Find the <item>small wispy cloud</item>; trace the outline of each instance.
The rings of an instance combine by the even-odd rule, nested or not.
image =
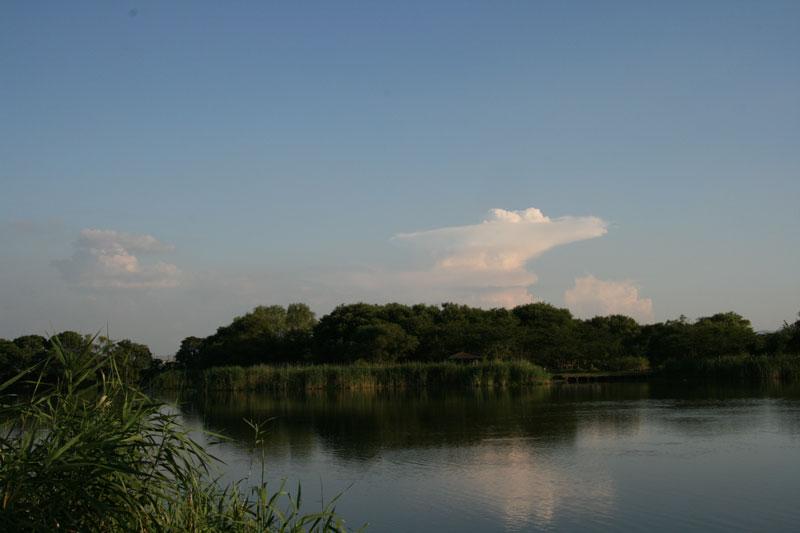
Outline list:
[[[639,288],[631,281],[626,280],[620,281],[602,280],[590,275],[575,279],[575,285],[564,293],[564,301],[568,308],[578,316],[587,318],[595,316],[604,316],[614,314],[619,314],[629,316],[641,322],[651,322],[653,318],[653,304],[651,299],[640,297]]]
[[[132,234],[111,230],[89,229],[85,229],[81,231],[80,236],[77,242],[77,247],[88,248],[92,248],[111,249],[122,248],[130,252],[147,253],[162,253],[169,252],[174,250],[174,246],[160,242],[155,237],[145,234]]]
[[[162,261],[144,262],[135,254],[159,254],[172,251],[174,247],[159,241],[151,235],[130,234],[112,230],[84,229],[75,243],[72,257],[52,262],[66,282],[80,287],[96,289],[139,289],[176,287],[180,284],[181,272],[176,265]]]

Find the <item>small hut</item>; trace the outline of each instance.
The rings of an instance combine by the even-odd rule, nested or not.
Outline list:
[[[477,362],[482,360],[481,356],[462,351],[451,355],[447,360],[460,363],[470,363]]]

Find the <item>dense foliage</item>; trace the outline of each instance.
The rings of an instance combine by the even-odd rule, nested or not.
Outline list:
[[[524,360],[554,371],[612,371],[664,366],[667,362],[688,361],[744,354],[769,357],[784,354],[800,354],[800,320],[772,332],[755,332],[748,320],[733,312],[720,313],[690,321],[684,317],[659,323],[641,325],[629,317],[618,315],[600,316],[584,320],[576,318],[567,310],[544,303],[533,303],[509,309],[483,309],[448,303],[440,306],[391,304],[377,305],[359,303],[339,306],[318,321],[307,305],[259,306],[205,338],[192,336],[183,340],[172,365],[190,370],[224,366],[248,366],[260,364],[318,364],[442,362],[459,352],[466,352],[487,360]],[[50,341],[34,334],[9,341],[0,340],[0,373],[8,376],[48,356],[52,348]],[[97,353],[125,355],[128,375],[134,379],[150,375],[160,368],[160,361],[152,357],[146,346],[126,340],[115,342],[100,338],[92,347]],[[64,346],[73,346],[85,342],[85,337],[73,332],[64,332],[56,336]]]
[[[119,375],[129,383],[137,383],[159,371],[163,365],[163,360],[154,357],[150,350],[146,345],[133,342],[129,340],[114,341],[102,336],[83,335],[73,331],[64,331],[50,338],[37,335],[28,335],[16,338],[12,341],[0,339],[0,381],[8,379],[32,367],[39,367],[43,369],[42,380],[49,383],[57,380],[63,373],[63,365],[60,358],[55,356],[60,348],[71,353],[87,350],[94,356],[108,364],[112,359],[117,361]]]
[[[527,360],[551,370],[619,370],[641,366],[642,361],[658,367],[667,361],[717,357],[725,355],[800,353],[800,320],[771,333],[756,333],[748,320],[733,312],[720,313],[690,322],[684,318],[642,326],[631,318],[619,315],[596,317],[586,320],[577,319],[567,310],[544,303],[529,304],[510,309],[483,309],[454,304],[409,306],[395,303],[380,305],[357,303],[338,307],[318,321],[305,304],[293,304],[288,307],[258,307],[206,338],[190,337],[184,340],[176,357],[177,364],[189,369],[242,365],[286,363],[338,364],[354,363],[442,362],[458,352],[467,352],[488,359]]]

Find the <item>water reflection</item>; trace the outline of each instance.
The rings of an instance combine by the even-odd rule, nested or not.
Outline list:
[[[181,399],[179,406],[188,420],[234,439],[220,450],[232,479],[244,477],[252,462],[252,431],[243,419],[268,420],[270,434],[261,447],[273,475],[302,481],[305,487],[322,487],[329,495],[347,489],[338,510],[353,523],[370,522],[372,531],[412,531],[429,530],[490,531],[546,529],[614,530],[624,529],[671,530],[789,530],[800,515],[793,502],[800,496],[800,387],[741,387],[656,383],[583,384],[542,387],[526,391],[483,391],[412,394],[315,394],[290,398],[251,394],[236,394]]]
[[[311,453],[317,441],[338,457],[347,460],[367,461],[379,455],[381,450],[472,445],[487,438],[508,437],[532,438],[541,442],[574,439],[576,428],[576,412],[568,401],[556,401],[550,389],[543,387],[526,393],[483,391],[453,394],[317,394],[291,398],[249,394],[233,394],[202,398],[192,398],[180,403],[184,414],[197,419],[210,429],[230,436],[239,444],[249,443],[252,431],[244,419],[260,421],[269,420],[270,437],[264,445],[272,452],[277,453],[289,446],[295,456]]]
[[[496,515],[501,519],[505,529],[520,530],[532,525],[543,528],[553,525],[559,512],[566,512],[576,502],[580,502],[581,511],[597,516],[609,515],[614,506],[615,487],[609,472],[600,464],[593,465],[577,476],[571,468],[548,456],[548,451],[518,440],[511,440],[503,445],[483,446],[470,463],[463,476],[458,476],[453,483],[467,481],[473,486],[480,487],[479,502],[495,510]]]

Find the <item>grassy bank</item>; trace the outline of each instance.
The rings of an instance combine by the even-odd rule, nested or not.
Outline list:
[[[769,382],[773,381],[788,382],[800,381],[800,355],[778,355],[774,356],[742,354],[712,358],[669,360],[657,372],[658,377],[673,378],[745,382]]]
[[[525,361],[493,361],[470,364],[462,364],[449,362],[437,363],[364,364],[344,365],[297,365],[275,366],[261,365],[249,367],[215,367],[192,373],[173,370],[162,373],[155,378],[153,385],[157,390],[177,390],[186,388],[201,391],[237,391],[298,392],[316,390],[397,390],[435,388],[473,388],[477,387],[498,388],[535,385],[549,381],[550,375],[541,367]]]
[[[200,392],[226,391],[237,392],[278,392],[399,390],[452,389],[525,387],[556,381],[607,381],[648,378],[714,380],[736,382],[787,382],[800,381],[800,355],[737,355],[708,358],[670,360],[652,370],[643,358],[629,358],[628,365],[614,365],[612,370],[577,371],[572,369],[551,374],[541,367],[526,361],[489,361],[467,364],[449,362],[431,363],[416,362],[383,364],[315,365],[260,365],[248,367],[232,366],[216,367],[190,372],[174,369],[159,373],[152,382],[153,389],[162,391],[189,390]]]
[[[261,479],[244,480],[254,488],[243,491],[238,485],[220,486],[215,480],[213,457],[184,429],[178,416],[122,380],[115,360],[101,357],[87,348],[83,353],[71,353],[55,343],[52,358],[0,385],[0,531],[26,531],[181,532],[229,531],[238,532],[293,531],[344,531],[344,527],[329,506],[316,514],[302,515],[299,488],[296,497],[278,487],[268,490],[262,461]],[[40,382],[49,365],[60,368],[55,384]],[[24,397],[10,394],[13,385],[28,381]],[[261,439],[259,426],[252,423],[254,443]]]

